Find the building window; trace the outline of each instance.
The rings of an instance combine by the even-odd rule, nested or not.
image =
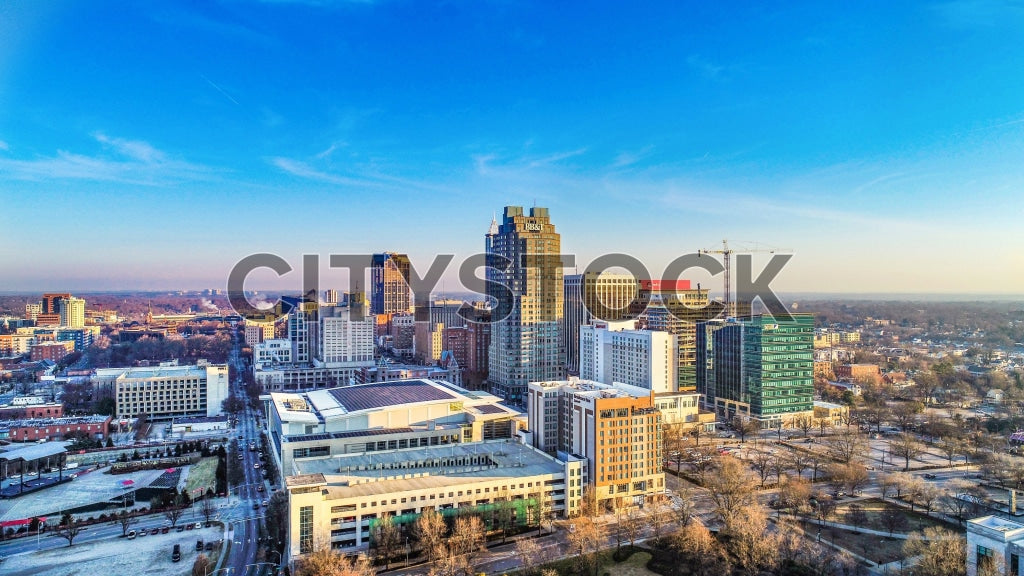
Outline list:
[[[300,506],[299,517],[300,555],[313,552],[313,506]]]
[[[976,565],[979,572],[984,568],[989,567],[992,565],[994,557],[993,550],[978,544],[976,551]]]

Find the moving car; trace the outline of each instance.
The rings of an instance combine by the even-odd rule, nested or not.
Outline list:
[[[180,561],[181,557],[180,546],[179,544],[175,544],[173,548],[172,555],[172,562],[176,562]]]

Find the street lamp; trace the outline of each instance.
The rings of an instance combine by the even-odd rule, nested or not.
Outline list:
[[[277,560],[277,564],[279,567],[282,559],[282,553],[278,550],[274,549],[270,549],[269,552],[277,554],[278,562]]]
[[[406,560],[405,565],[408,566],[409,564],[409,557],[410,551],[409,542],[409,538],[410,537],[406,536],[405,541],[405,546]]]

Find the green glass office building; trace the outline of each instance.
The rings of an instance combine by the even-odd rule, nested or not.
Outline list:
[[[703,395],[706,406],[717,413],[721,419],[727,420],[738,414],[756,419],[763,427],[790,426],[795,416],[813,413],[813,340],[814,320],[812,314],[792,314],[788,318],[759,315],[701,322],[697,330],[697,391]]]

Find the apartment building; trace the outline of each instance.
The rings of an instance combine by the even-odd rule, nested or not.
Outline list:
[[[617,382],[648,389],[656,393],[673,392],[677,390],[677,336],[668,332],[632,329],[636,321],[607,322],[595,320],[590,325],[579,327],[579,378],[610,384]]]
[[[584,481],[594,492],[598,505],[606,509],[642,504],[647,500],[660,498],[666,488],[662,466],[662,415],[655,405],[655,396],[650,390],[623,384],[608,384],[572,378],[568,380],[530,383],[528,387],[528,428],[532,445],[538,449],[549,453],[573,455],[587,460]]]

